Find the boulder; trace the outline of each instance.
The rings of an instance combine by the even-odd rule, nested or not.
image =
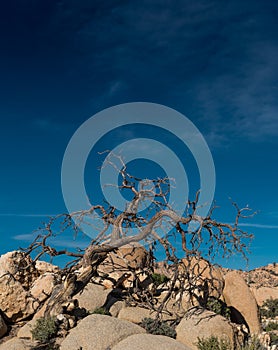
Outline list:
[[[42,275],[48,272],[49,273],[56,273],[60,270],[58,266],[50,264],[50,263],[43,261],[37,260],[35,264],[35,266],[40,275]]]
[[[89,311],[94,311],[95,309],[103,306],[107,300],[108,295],[109,295],[112,290],[110,289],[106,289],[102,286],[91,283],[89,283],[84,289],[84,290],[75,296],[75,299],[77,299],[79,304],[79,307],[84,308]]]
[[[225,276],[225,286],[223,292],[223,296],[227,306],[231,307],[231,320],[236,323],[242,324],[242,323],[247,325],[251,334],[256,334],[260,333],[261,329],[259,318],[259,313],[257,303],[254,296],[248,286],[244,279],[235,271],[229,271]]]
[[[99,264],[98,271],[101,277],[101,282],[106,288],[111,289],[118,281],[125,288],[129,288],[133,286],[134,280],[134,275],[130,273],[130,269],[136,270],[137,276],[142,283],[145,278],[144,274],[142,269],[146,266],[146,262],[148,258],[148,253],[145,248],[137,243],[133,244],[125,245],[119,248],[114,252],[110,252],[107,257],[102,264]]]
[[[190,257],[192,258],[182,259],[179,266],[179,270],[181,274],[189,274],[190,278],[191,278],[190,285],[195,285],[194,293],[202,298],[204,294],[218,298],[220,297],[223,291],[224,285],[224,277],[222,273],[221,269],[211,264],[206,260],[202,258]],[[187,298],[185,294],[185,303],[187,302],[188,296]],[[193,300],[192,306],[196,305]]]
[[[146,350],[144,349],[153,350],[191,350],[187,346],[171,338],[164,336],[160,335],[142,334],[136,334],[130,336],[123,340],[118,343],[117,345],[113,346],[111,350]]]
[[[262,287],[258,288],[251,288],[251,290],[255,298],[258,305],[261,306],[262,306],[264,302],[268,299],[278,299],[278,288],[270,287]]]
[[[32,348],[31,345],[32,344],[27,344],[25,341],[20,339],[16,337],[13,338],[5,342],[0,345],[0,350],[29,350]]]
[[[4,320],[1,315],[0,313],[0,338],[1,338],[6,334],[8,329],[7,330],[7,326]]]
[[[151,314],[150,310],[140,307],[123,307],[120,311],[118,315],[118,318],[121,319],[126,320],[133,323],[139,324],[142,320],[144,318],[152,318],[152,314]]]
[[[113,317],[102,315],[93,314],[88,316],[81,320],[77,326],[71,330],[65,339],[61,344],[60,350],[75,350],[81,348],[84,350],[88,350],[92,349],[97,350],[103,350],[113,346],[130,335],[143,333],[147,332],[144,329],[130,322],[118,319]]]
[[[115,252],[111,252],[101,265],[99,267],[99,271],[108,273],[118,269],[126,269],[130,267],[134,269],[140,269],[144,267],[148,256],[146,249],[138,244],[137,245],[125,245],[121,247]]]
[[[192,350],[196,350],[198,349],[197,345],[198,339],[207,338],[213,336],[227,340],[233,347],[234,341],[234,333],[233,328],[229,321],[225,318],[210,311],[201,309],[202,310],[195,309],[195,310],[188,312],[186,316],[184,317],[176,328],[177,335],[176,339],[187,346]]]
[[[36,320],[40,318],[44,317],[45,312],[47,308],[47,303],[43,303],[41,307],[37,310],[33,317],[33,320]]]
[[[125,308],[125,304],[124,301],[116,301],[109,309],[110,314],[114,317],[118,317],[120,311],[124,306]]]
[[[18,321],[26,318],[35,313],[36,309],[38,308],[39,304],[33,297],[29,296],[29,294],[23,287],[20,282],[16,280],[8,274],[1,276],[0,291],[0,308],[5,314],[12,322]]]
[[[126,268],[122,268],[124,269],[119,269],[117,272],[116,270],[112,272],[107,273],[105,277],[101,279],[100,280],[101,284],[107,289],[111,289],[112,288],[120,281],[120,285],[127,289],[132,287],[133,286],[134,276],[130,273],[126,272]]]
[[[28,292],[32,284],[38,276],[38,273],[31,258],[23,252],[18,251],[14,251],[5,254],[0,257],[0,277],[1,281],[0,286],[0,308],[11,321],[15,322],[23,319],[33,314],[39,305],[38,303]]]
[[[35,319],[33,319],[27,323],[22,327],[19,330],[17,334],[17,337],[20,338],[27,338],[32,339],[31,329],[35,326],[37,320]]]
[[[20,251],[13,251],[5,254],[0,257],[0,276],[8,274],[15,280],[20,283],[25,290],[29,290],[30,287],[35,280],[39,275],[34,263],[31,258],[31,257]]]
[[[33,284],[30,290],[30,292],[33,297],[41,302],[47,299],[51,294],[54,288],[55,284],[55,275],[52,273],[47,272],[43,275],[40,276]]]
[[[171,320],[176,319],[177,315],[179,317],[183,317],[188,308],[185,308],[184,301],[184,296],[183,294],[181,301],[180,298],[180,294],[178,293],[173,292],[167,301],[162,315],[162,319],[165,320]],[[156,298],[159,304],[163,302],[168,295],[168,291],[165,290],[157,297]],[[189,307],[192,307],[191,303]]]

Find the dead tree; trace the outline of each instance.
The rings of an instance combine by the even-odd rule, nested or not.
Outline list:
[[[154,301],[153,292],[141,288],[138,280],[130,294],[132,301],[144,305],[160,313],[166,308],[168,300],[178,284],[180,296],[186,292],[204,305],[208,296],[208,289],[207,284],[210,277],[206,276],[206,282],[200,284],[201,271],[198,262],[205,257],[208,260],[212,259],[219,253],[225,257],[237,253],[241,254],[245,258],[248,251],[248,245],[252,235],[242,230],[239,225],[239,219],[255,215],[248,207],[240,209],[236,204],[232,203],[236,211],[234,223],[223,223],[213,219],[213,215],[216,205],[212,207],[205,218],[197,214],[199,191],[193,201],[188,201],[185,213],[181,216],[166,202],[170,189],[170,183],[168,178],[160,178],[152,180],[142,180],[129,174],[125,164],[120,157],[114,156],[120,165],[116,167],[115,162],[110,157],[105,165],[115,167],[121,178],[120,191],[127,191],[132,194],[132,198],[125,210],[121,212],[109,204],[95,205],[88,209],[68,214],[62,214],[51,218],[49,222],[39,229],[39,234],[31,245],[25,250],[27,254],[38,252],[34,260],[37,260],[46,254],[52,257],[66,255],[73,258],[72,264],[63,268],[64,280],[55,288],[47,303],[45,315],[61,313],[64,305],[83,289],[92,278],[98,275],[98,268],[111,252],[116,252],[119,247],[137,242],[145,245],[150,253],[155,255],[156,245],[161,245],[164,250],[167,264],[172,272],[171,279],[167,285],[167,292],[162,302],[157,306]],[[62,235],[65,231],[70,230],[76,235],[80,234],[85,225],[90,226],[97,219],[101,226],[98,233],[85,250],[71,251],[65,250],[57,250],[47,242],[58,234]],[[153,270],[153,262],[151,258],[146,267],[150,275]],[[151,200],[151,204],[147,209],[140,211],[147,200]],[[178,240],[182,248],[182,254],[177,251],[176,244]],[[184,268],[182,274],[180,267],[182,263]],[[76,275],[76,269],[82,272]],[[57,225],[59,223],[59,229],[57,234]],[[211,273],[212,281],[215,276]],[[131,268],[130,272],[136,274]],[[204,253],[204,247],[206,251],[206,257]],[[187,261],[186,265],[181,261]]]

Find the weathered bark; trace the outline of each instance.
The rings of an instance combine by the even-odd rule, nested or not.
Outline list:
[[[99,246],[96,247],[90,246],[87,249],[81,262],[83,269],[82,273],[78,277],[74,272],[67,275],[67,277],[65,281],[55,287],[52,294],[46,303],[46,307],[44,315],[45,317],[59,314],[63,312],[67,305],[72,299],[74,295],[75,295],[85,288],[93,276],[97,275],[97,268],[105,259],[110,251],[114,250],[112,247],[104,246],[103,247]]]

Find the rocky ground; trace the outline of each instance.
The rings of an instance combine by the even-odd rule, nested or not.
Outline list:
[[[108,257],[118,268],[111,270],[104,264],[99,268],[103,275],[92,279],[85,289],[64,305],[59,314],[54,316],[56,331],[55,340],[57,348],[64,350],[83,350],[87,349],[106,350],[144,349],[153,350],[197,350],[198,338],[208,338],[214,336],[228,340],[233,347],[239,349],[246,339],[255,334],[260,340],[262,349],[278,349],[270,337],[268,332],[264,332],[262,325],[278,322],[278,319],[261,319],[259,311],[259,307],[268,299],[278,300],[278,265],[272,264],[247,272],[216,268],[211,268],[205,260],[201,260],[194,264],[191,272],[196,278],[196,293],[201,293],[204,283],[210,296],[216,300],[216,289],[222,291],[217,305],[223,304],[230,314],[228,319],[219,312],[198,307],[195,300],[180,292],[183,286],[177,284],[169,297],[165,311],[161,316],[163,322],[159,325],[172,325],[172,328],[165,328],[161,335],[153,334],[142,320],[148,318],[154,320],[156,313],[146,307],[147,303],[136,300],[136,293],[132,294],[133,302],[125,298],[126,292],[134,282],[126,270],[126,264],[136,270],[140,270],[145,259],[144,250],[140,248],[128,255],[123,247],[117,255]],[[61,276],[57,267],[45,262],[33,263],[31,258],[16,250],[0,256],[0,350],[19,349],[55,349],[50,340],[44,346],[33,340],[31,331],[45,313],[47,303],[54,294],[58,287],[67,283]],[[155,308],[160,306],[170,287],[173,271],[166,264],[158,263],[155,271],[158,276],[167,276],[168,278],[157,283],[141,274],[141,282],[146,291],[152,295]],[[181,277],[187,270],[188,262],[184,261],[178,270]]]
[[[278,263],[271,263],[273,264],[269,264],[266,266],[257,268],[253,270],[247,271],[238,270],[238,272],[245,280],[248,285],[252,287],[257,289],[263,287],[277,288],[278,286]],[[228,269],[223,269],[223,271],[231,271]]]

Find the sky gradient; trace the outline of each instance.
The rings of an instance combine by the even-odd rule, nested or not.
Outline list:
[[[206,139],[212,153],[216,170],[216,186],[215,199],[220,207],[216,216],[223,221],[230,221],[234,212],[229,201],[229,196],[241,206],[247,205],[260,212],[253,219],[245,221],[246,229],[256,235],[251,247],[249,269],[278,260],[278,192],[277,181],[278,159],[278,1],[245,0],[221,1],[212,0],[154,1],[45,1],[14,1],[1,2],[0,21],[1,54],[0,59],[0,114],[1,118],[0,137],[1,170],[0,175],[0,216],[1,254],[29,243],[33,231],[47,216],[65,211],[60,182],[62,159],[69,140],[80,125],[97,112],[117,104],[139,101],[163,104],[180,112],[193,122]],[[119,130],[99,143],[97,151],[102,151],[135,136],[152,135],[152,131],[131,128]],[[196,176],[189,162],[187,169],[190,183],[195,183]],[[242,261],[235,258],[225,266],[245,267]],[[88,187],[93,193],[97,175],[92,173]],[[99,166],[97,159],[92,155],[90,159],[91,169]],[[172,146],[177,154],[183,156],[178,144],[174,142]],[[67,240],[60,245],[73,246],[74,242]]]

